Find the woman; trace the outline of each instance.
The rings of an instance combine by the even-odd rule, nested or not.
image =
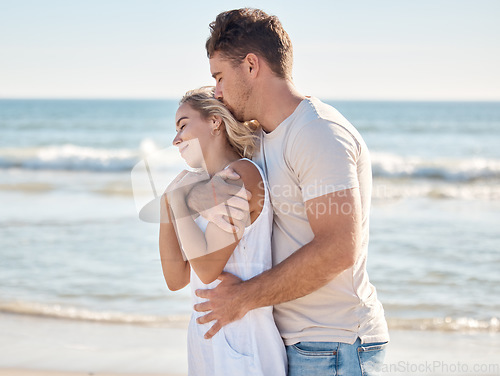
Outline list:
[[[194,304],[202,302],[193,292],[200,288],[213,288],[220,282],[216,279],[222,271],[230,272],[243,279],[248,279],[271,267],[271,245],[272,211],[267,184],[261,169],[249,159],[257,147],[258,140],[254,123],[239,124],[224,105],[214,98],[214,87],[205,87],[185,93],[176,114],[176,136],[173,141],[190,167],[202,170],[201,174],[184,171],[169,185],[162,199],[162,222],[160,226],[160,251],[163,271],[168,287],[172,290],[178,290],[190,283]],[[203,339],[211,324],[197,324],[196,319],[202,315],[194,311],[188,329],[188,355],[189,375],[286,375],[286,355],[283,342],[273,320],[272,307],[265,307],[251,311],[240,320],[223,327],[211,340]],[[185,202],[186,187],[195,182],[215,175],[229,166],[240,176],[245,188],[251,192],[248,215],[241,220],[231,219],[236,231],[232,234],[227,233],[198,215],[191,216]]]

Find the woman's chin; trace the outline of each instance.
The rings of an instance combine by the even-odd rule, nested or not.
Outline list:
[[[183,158],[188,166],[194,169],[197,169],[202,168],[202,164],[185,158]]]

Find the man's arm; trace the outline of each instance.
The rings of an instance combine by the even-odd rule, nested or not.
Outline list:
[[[261,307],[274,305],[300,298],[313,292],[325,285],[355,263],[359,254],[361,242],[361,201],[359,189],[354,188],[331,193],[305,202],[309,222],[314,235],[313,240],[298,250],[282,262],[271,269],[245,282],[229,274],[224,274],[219,278],[223,281],[213,290],[197,290],[197,295],[210,301],[195,305],[195,310],[209,313],[199,318],[198,323],[216,321],[205,337],[210,338],[218,332],[222,326],[241,318],[250,310]]]

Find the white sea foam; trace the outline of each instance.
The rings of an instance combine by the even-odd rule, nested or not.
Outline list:
[[[65,145],[27,148],[8,148],[0,149],[0,167],[5,168],[14,168],[48,170],[107,171],[125,171],[131,169],[138,159],[138,151],[123,149],[114,149],[114,150],[85,147],[69,144]]]
[[[153,140],[145,139],[141,143],[137,149],[110,149],[87,147],[70,144],[37,147],[21,148],[0,148],[0,168],[16,168],[25,169],[48,170],[89,171],[103,172],[130,171],[139,160],[152,153],[156,152],[160,149]],[[176,160],[177,149],[172,147],[165,150],[172,156],[172,160]],[[164,161],[165,165],[169,165],[169,159]]]
[[[373,199],[393,199],[419,197],[427,197],[435,199],[454,199],[500,201],[500,160],[484,158],[428,158],[405,156],[388,153],[372,152],[372,163],[374,182]],[[172,174],[180,172],[185,166],[176,148],[172,147],[161,149],[152,139],[145,139],[134,149],[110,149],[86,147],[70,144],[51,146],[24,148],[0,148],[0,169],[15,169],[29,171],[80,171],[107,173],[136,171],[143,160],[148,160],[150,169],[159,192],[173,178]],[[111,195],[132,194],[129,186],[112,184],[91,188],[95,192]],[[0,190],[12,190],[31,191],[35,190],[26,180],[0,184]],[[55,188],[54,181],[37,181],[38,186],[48,190]],[[150,184],[146,176],[143,181]]]
[[[121,171],[129,171],[144,157],[160,151],[158,145],[152,139],[144,139],[136,149],[109,149],[79,146],[72,144],[22,148],[0,148],[0,168],[13,168],[47,170],[66,170],[108,172]],[[480,180],[500,179],[500,160],[475,157],[469,158],[437,158],[407,157],[388,153],[372,152],[372,165],[374,177],[393,179],[426,179],[453,182],[470,182]],[[171,147],[161,151],[168,157],[164,162],[166,165],[179,163],[177,148]]]
[[[50,304],[14,301],[0,303],[0,312],[58,319],[100,322],[106,323],[154,326],[172,326],[185,325],[189,320],[190,314],[162,315],[152,315],[133,313],[128,313],[113,311],[99,311],[83,308],[71,306],[65,306],[57,304]],[[485,320],[479,320],[474,318],[462,317],[455,318],[449,317],[441,318],[406,319],[400,318],[388,318],[388,324],[391,329],[410,330],[430,330],[454,332],[500,332],[500,321],[495,317]]]
[[[500,179],[500,160],[475,157],[469,158],[439,158],[403,157],[395,154],[375,152],[371,154],[373,174],[377,177],[394,178],[421,178],[454,182],[463,182],[488,179]]]
[[[388,324],[391,329],[414,330],[432,330],[454,332],[500,332],[500,321],[495,317],[490,318],[489,320],[482,320],[466,317],[453,318],[451,317],[446,317],[442,318],[412,319],[388,318]]]
[[[12,301],[14,302],[0,302],[0,312],[33,316],[37,316],[60,319],[90,321],[110,323],[160,326],[181,325],[185,323],[189,320],[190,315],[172,315],[166,316],[119,312],[113,311],[97,311],[78,307],[32,302]]]
[[[425,197],[433,199],[448,199],[471,200],[497,201],[500,200],[500,182],[489,182],[481,181],[467,182],[433,181],[426,180],[416,183],[415,180],[405,181],[387,178],[375,178],[373,186],[372,198],[375,200],[392,200],[406,198],[414,198]]]

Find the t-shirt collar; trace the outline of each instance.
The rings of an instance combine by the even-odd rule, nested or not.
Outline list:
[[[311,101],[312,97],[306,96],[299,104],[295,109],[291,115],[290,115],[284,120],[271,132],[267,133],[263,130],[262,131],[264,138],[269,139],[279,136],[283,132],[284,132],[287,127],[300,115],[307,104]]]

